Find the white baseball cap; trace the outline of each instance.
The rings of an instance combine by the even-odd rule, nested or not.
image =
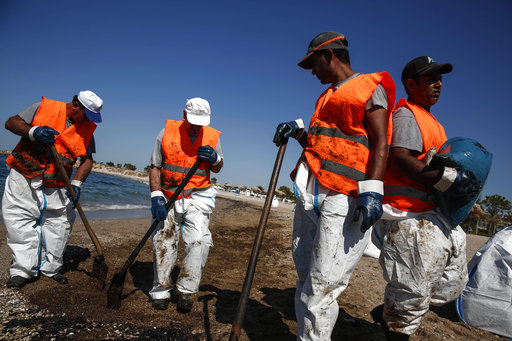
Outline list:
[[[88,90],[78,92],[78,99],[85,108],[85,112],[89,120],[98,123],[102,122],[102,120],[100,112],[102,108],[103,104],[103,100],[99,97],[93,92]]]
[[[185,110],[187,114],[187,121],[191,124],[203,126],[208,126],[210,122],[210,106],[207,100],[197,97],[196,98],[188,99],[186,105]]]

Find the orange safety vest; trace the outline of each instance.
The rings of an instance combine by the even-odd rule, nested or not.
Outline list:
[[[202,146],[208,145],[215,149],[221,133],[213,128],[208,126],[203,126],[193,144],[185,128],[185,121],[179,121],[167,120],[162,140],[163,165],[161,169],[161,180],[162,190],[169,199],[197,160],[198,149]],[[178,199],[184,195],[188,198],[194,191],[207,189],[211,186],[210,177],[210,162],[203,161],[185,186],[183,192],[178,197]]]
[[[357,181],[365,180],[368,171],[371,148],[364,122],[365,106],[379,84],[383,86],[387,94],[389,119],[388,128],[388,144],[391,139],[391,105],[395,100],[395,85],[393,80],[387,72],[380,72],[358,76],[340,85],[337,90],[333,92],[333,86],[329,87],[317,100],[315,112],[310,123],[307,139],[307,145],[303,154],[311,170],[322,185],[332,190],[352,196],[357,196]],[[294,180],[294,171],[291,176]]]
[[[87,148],[92,138],[96,125],[94,122],[88,121],[77,122],[66,128],[66,103],[52,100],[42,97],[42,102],[32,122],[32,126],[48,126],[60,133],[56,138],[54,145],[62,160],[69,177],[71,176],[73,167],[78,157],[82,157],[86,155]],[[21,138],[19,142],[6,161],[9,166],[15,169],[27,178],[33,178],[43,174],[43,185],[48,188],[55,188],[64,187],[66,184],[54,160],[49,147],[36,142],[31,141],[28,136]]]
[[[436,207],[432,197],[426,186],[412,180],[401,174],[392,167],[388,167],[384,179],[384,192],[385,194],[383,202],[388,204],[403,211],[420,212],[424,212],[429,211]],[[422,108],[404,99],[400,99],[393,111],[401,107],[409,109],[413,114],[418,124],[421,133],[423,145],[422,154],[417,157],[420,160],[424,160],[427,152],[434,147],[437,152],[447,139],[443,126],[437,120],[433,115]]]

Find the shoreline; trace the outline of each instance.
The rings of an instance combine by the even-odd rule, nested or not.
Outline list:
[[[134,171],[122,168],[107,166],[100,164],[94,163],[91,171],[98,173],[121,177],[147,183],[149,184],[149,173],[142,172],[138,171]]]
[[[111,220],[123,220],[146,219],[151,219],[151,210],[149,206],[148,208],[124,209],[102,210],[84,210],[87,219],[100,221]],[[257,206],[262,208],[265,202],[265,198],[253,197],[248,197],[248,196],[218,189],[216,198],[219,198],[239,202],[244,204]],[[294,203],[287,203],[279,202],[277,207],[271,207],[270,212],[277,214],[292,214],[294,209]],[[79,215],[77,213],[77,220],[81,220]],[[0,223],[4,223],[1,220],[0,218]]]
[[[151,219],[151,207],[146,208],[120,209],[90,210],[83,209],[87,220],[96,221],[117,221],[143,219]],[[257,206],[262,208],[266,199],[263,198],[255,197],[249,197],[245,195],[217,189],[217,198],[234,201],[249,205]],[[289,203],[279,202],[277,207],[271,207],[271,212],[277,214],[292,214],[295,203]],[[81,218],[77,212],[76,220],[81,222]],[[0,224],[3,224],[3,220],[0,214]]]

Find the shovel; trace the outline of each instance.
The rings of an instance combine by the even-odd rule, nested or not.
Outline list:
[[[267,195],[261,216],[256,237],[254,242],[251,256],[245,278],[234,321],[231,328],[230,341],[238,340],[240,336],[247,303],[250,290],[252,283],[263,236],[270,210],[282,162],[286,148],[286,142],[280,146],[272,174]]]
[[[107,292],[107,308],[119,309],[121,302],[121,298],[123,287],[128,270],[147,240],[154,231],[160,222],[154,221],[144,236],[128,258],[119,272],[115,273],[113,277]],[[168,212],[171,207],[197,169],[202,159],[198,159],[190,169],[182,181],[166,204],[166,211]]]
[[[85,227],[87,232],[96,248],[97,256],[93,258],[93,266],[91,276],[98,279],[98,289],[101,290],[105,287],[105,283],[108,270],[108,267],[105,262],[104,257],[103,251],[98,239],[95,234],[90,225],[86,217],[79,201],[77,201],[75,206],[78,212]],[[71,184],[70,180],[61,160],[59,155],[54,146],[53,143],[50,147],[51,151],[56,162],[60,172],[66,183],[67,189],[72,196],[74,196],[75,192]]]

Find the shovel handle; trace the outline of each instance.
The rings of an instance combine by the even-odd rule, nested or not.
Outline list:
[[[248,299],[254,275],[259,253],[265,229],[277,183],[278,178],[287,143],[286,142],[280,146],[276,159],[263,209],[260,219],[256,237],[253,246],[252,252],[250,259],[237,309],[234,322],[233,322],[229,341],[239,340],[243,324],[244,317]]]
[[[102,259],[104,258],[103,251],[98,239],[88,221],[83,210],[79,201],[75,204],[77,210],[86,229],[86,230],[94,244],[99,258]],[[61,174],[66,184],[67,189],[73,197],[76,194],[71,184],[71,182],[58,153],[53,143],[50,147],[52,153]]]
[[[160,222],[154,220],[150,227],[139,243],[130,255],[119,272],[118,271],[117,281],[124,282],[124,278],[128,269],[131,265],[137,256],[147,240],[149,238]],[[202,160],[198,158],[194,164],[190,169],[171,197],[166,204],[166,211],[168,212],[190,179],[194,174]]]

